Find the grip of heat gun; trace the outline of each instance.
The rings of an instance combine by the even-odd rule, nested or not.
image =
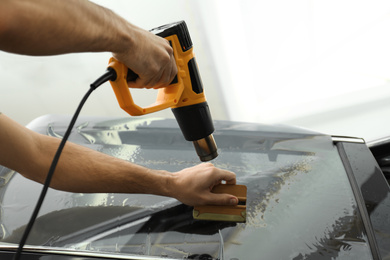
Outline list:
[[[130,69],[128,69],[126,78],[127,82],[132,82],[136,81],[139,76],[139,75],[135,73],[135,72]],[[170,85],[178,83],[178,79],[176,74],[175,76],[171,83],[170,84]]]
[[[133,71],[130,69],[128,69],[126,78],[127,82],[132,82],[136,81],[136,80],[139,76]]]
[[[177,104],[183,91],[184,87],[182,84],[173,84],[169,87],[159,89],[158,92],[156,101],[152,104],[146,107],[141,107],[134,103],[130,90],[128,86],[128,74],[131,70],[127,68],[124,64],[112,57],[109,62],[109,67],[115,70],[117,76],[116,80],[110,82],[120,106],[124,110],[129,114],[133,116],[137,116],[151,113],[159,111],[173,106]],[[136,75],[133,71],[130,78]]]

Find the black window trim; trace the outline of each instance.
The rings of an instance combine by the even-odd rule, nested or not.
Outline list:
[[[380,255],[380,251],[378,246],[376,240],[373,227],[366,206],[364,198],[361,191],[360,186],[356,180],[354,171],[352,166],[348,158],[346,150],[343,142],[334,142],[337,148],[341,159],[347,174],[359,210],[362,217],[363,224],[365,229],[367,233],[367,237],[368,241],[372,254],[374,260],[378,260],[382,259]],[[364,143],[359,145],[365,145]]]

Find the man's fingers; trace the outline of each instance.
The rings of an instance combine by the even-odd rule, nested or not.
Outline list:
[[[128,83],[128,87],[131,88],[145,88],[149,89],[152,88],[156,89],[168,86],[173,80],[176,75],[177,70],[175,66],[174,69],[171,65],[167,65],[166,68],[165,68],[154,74],[149,76],[145,75],[142,75],[138,77],[135,81],[129,82]]]
[[[227,170],[219,169],[219,184],[221,181],[225,181],[226,184],[236,184],[236,174],[232,172]]]
[[[144,88],[148,89],[153,88],[157,85],[157,81],[156,78],[152,77],[146,77],[142,75],[143,76],[138,77],[135,81],[131,81],[127,82],[129,88]],[[159,74],[158,76],[160,76]]]
[[[159,78],[158,82],[153,86],[151,86],[155,89],[157,89],[163,87],[170,86],[168,85],[172,82],[173,78],[171,75],[172,73],[172,66],[167,66],[167,67],[164,71]]]
[[[224,173],[225,175],[223,179],[226,183],[227,184],[236,184],[236,174],[230,171],[227,171],[227,169]]]
[[[228,205],[237,205],[238,203],[238,198],[232,195],[228,194],[216,194],[212,193],[209,198],[210,198],[210,204],[215,205],[221,205],[219,206]]]

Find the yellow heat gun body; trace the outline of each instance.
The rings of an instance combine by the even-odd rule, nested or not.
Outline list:
[[[185,21],[182,21],[154,28],[151,32],[168,40],[172,46],[177,67],[178,73],[172,83],[167,87],[159,89],[156,100],[154,103],[146,107],[141,107],[134,103],[130,90],[127,83],[134,77],[134,73],[121,63],[112,57],[109,62],[109,68],[114,69],[117,75],[116,79],[110,82],[120,106],[124,110],[129,114],[133,116],[139,116],[159,111],[167,108],[171,108],[186,140],[193,142],[196,151],[201,161],[208,161],[213,159],[218,156],[217,149],[213,136],[214,128],[211,116],[204,92],[202,83],[193,51],[192,43]]]

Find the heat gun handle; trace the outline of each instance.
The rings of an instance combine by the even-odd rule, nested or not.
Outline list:
[[[109,67],[115,70],[117,76],[115,81],[109,81],[113,89],[119,104],[121,108],[129,114],[133,116],[137,116],[151,113],[159,111],[173,106],[178,103],[178,101],[183,91],[183,86],[179,84],[172,84],[168,87],[162,88],[158,90],[157,98],[155,102],[149,106],[145,107],[141,107],[136,104],[133,99],[129,88],[127,82],[129,81],[133,81],[139,76],[128,69],[125,65],[118,61],[114,58],[111,58],[109,62]]]
[[[136,81],[137,78],[139,77],[138,74],[137,74],[130,69],[128,69],[127,76],[126,75],[126,80],[127,82],[131,82]]]
[[[127,82],[132,82],[136,81],[139,76],[139,75],[135,73],[135,72],[130,69],[129,68],[127,74],[126,78]],[[177,83],[178,83],[177,75],[176,75],[170,84],[171,85]]]
[[[192,44],[187,27],[184,21],[174,23],[165,25],[151,30],[151,32],[169,41],[172,47],[178,71],[178,73],[172,83],[167,87],[159,89],[155,103],[143,108],[135,104],[131,95],[127,82],[136,80],[138,76],[136,74],[114,58],[111,58],[109,66],[115,70],[117,74],[117,79],[110,82],[115,93],[121,108],[131,115],[142,115],[162,110],[170,107],[172,108],[192,105],[201,103],[206,101],[203,91],[202,84],[193,52]]]

